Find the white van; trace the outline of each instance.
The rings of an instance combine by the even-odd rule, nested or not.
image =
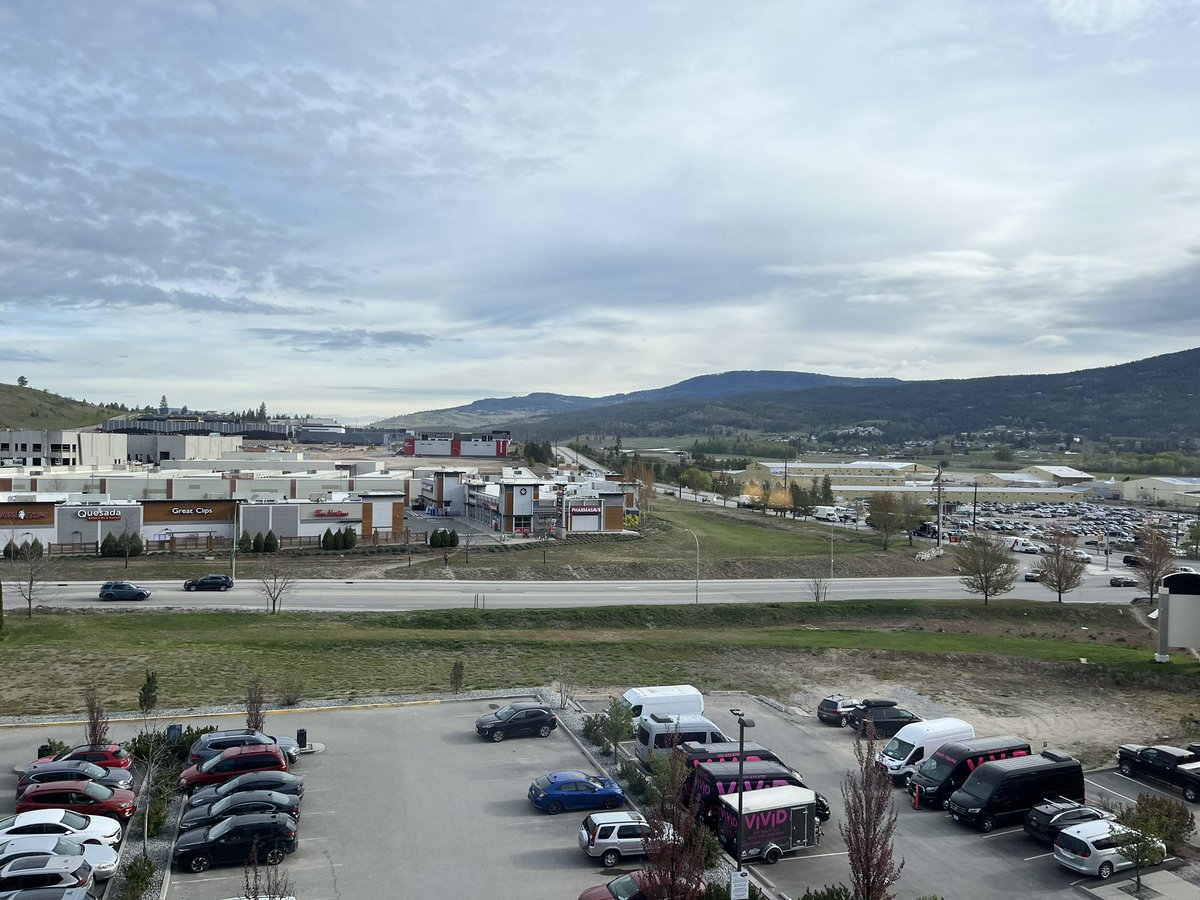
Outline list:
[[[655,713],[638,719],[635,734],[635,755],[647,768],[655,750],[668,750],[688,740],[703,744],[723,743],[729,740],[713,722],[698,714],[666,715]]]
[[[700,690],[690,685],[671,685],[667,686],[651,686],[630,688],[622,695],[622,699],[630,708],[630,716],[634,721],[654,713],[679,715],[684,714],[702,714],[704,710],[704,700]]]
[[[953,741],[967,740],[975,737],[975,731],[972,725],[958,718],[940,718],[907,724],[901,728],[876,757],[877,763],[885,768],[895,783],[907,778],[925,760],[944,744]]]

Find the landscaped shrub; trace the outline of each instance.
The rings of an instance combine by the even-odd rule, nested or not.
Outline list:
[[[110,533],[104,537],[100,545],[100,556],[108,558],[117,556],[117,544],[116,537]]]
[[[637,764],[628,760],[622,760],[619,769],[621,777],[626,783],[628,791],[638,800],[646,799],[650,784],[649,780]]]
[[[343,545],[345,549],[352,549],[356,547],[357,543],[357,534],[353,527],[346,527],[344,534]]]
[[[603,716],[600,714],[587,715],[583,718],[582,731],[583,735],[592,743],[596,745],[600,745],[604,739],[603,734]]]
[[[125,862],[123,868],[124,884],[119,900],[141,900],[149,889],[155,877],[156,867],[147,854],[143,853]]]
[[[253,544],[252,539],[247,530],[244,530],[238,540],[238,551],[245,553],[252,552]]]
[[[449,540],[449,547],[457,547],[459,544],[459,536],[456,529],[450,531],[448,536]]]
[[[261,532],[257,532],[253,539],[252,546],[252,552],[257,553],[263,552],[264,546],[264,538]]]
[[[321,539],[321,546],[323,550],[331,550],[336,549],[335,539],[331,528],[327,528]]]
[[[279,549],[279,539],[273,530],[269,530],[263,541],[263,552],[270,553],[276,553]]]

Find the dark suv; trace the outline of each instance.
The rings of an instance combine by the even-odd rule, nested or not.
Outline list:
[[[148,588],[141,587],[126,581],[107,581],[102,586],[97,597],[103,601],[126,600],[133,600],[142,601],[147,599],[152,595],[152,591]]]
[[[558,724],[557,716],[547,705],[535,702],[517,702],[506,706],[478,718],[475,725],[477,733],[482,737],[498,742],[512,736],[536,734],[541,737],[548,737]]]
[[[1086,822],[1098,820],[1111,820],[1115,818],[1113,813],[1071,800],[1063,799],[1047,802],[1034,806],[1026,815],[1023,827],[1026,834],[1048,845],[1053,845],[1063,829]]]
[[[194,766],[232,747],[255,745],[277,745],[287,757],[289,764],[296,762],[300,754],[299,743],[292,738],[271,736],[252,729],[230,729],[210,732],[200,735],[190,749],[188,762]]]
[[[849,723],[851,714],[860,701],[845,696],[841,694],[835,694],[820,700],[816,713],[819,720],[825,723],[844,727]]]
[[[895,701],[877,700],[866,700],[856,707],[851,715],[851,723],[859,733],[866,734],[868,721],[873,723],[876,737],[893,737],[904,725],[924,720],[919,716],[895,705]]]
[[[227,591],[234,585],[233,577],[221,574],[209,574],[185,581],[183,586],[186,591],[208,590]]]

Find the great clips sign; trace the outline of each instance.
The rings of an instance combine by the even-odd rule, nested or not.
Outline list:
[[[164,501],[143,501],[143,518],[146,523],[197,522],[232,522],[234,513],[234,502],[229,500],[217,501],[208,500],[202,501],[190,501],[166,500]]]

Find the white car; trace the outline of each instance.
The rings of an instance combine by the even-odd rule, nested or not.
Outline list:
[[[1054,843],[1054,857],[1059,864],[1080,873],[1106,879],[1117,871],[1132,867],[1133,863],[1121,853],[1122,840],[1132,833],[1129,829],[1111,820],[1098,820],[1080,824],[1063,829]],[[1166,849],[1162,842],[1155,840],[1159,850],[1158,862],[1165,858]]]
[[[0,867],[15,859],[31,856],[82,856],[91,868],[96,880],[106,880],[115,873],[120,862],[120,852],[103,844],[83,844],[74,839],[55,835],[37,835],[35,836],[19,837],[0,842]]]
[[[83,844],[101,844],[112,847],[118,846],[122,836],[121,824],[110,817],[84,814],[62,809],[41,809],[28,811],[0,819],[0,840],[33,835],[59,835],[68,837]]]

